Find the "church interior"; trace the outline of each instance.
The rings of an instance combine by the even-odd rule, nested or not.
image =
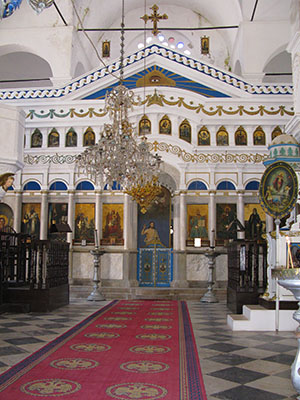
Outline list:
[[[0,374],[0,397],[15,400],[19,389],[24,399],[30,396],[98,399],[181,400],[251,399],[288,400],[300,398],[300,345],[299,332],[294,333],[300,322],[297,303],[300,299],[300,212],[298,194],[300,168],[300,0],[157,0],[155,4],[147,0],[0,0]],[[117,330],[137,305],[150,315],[155,307],[177,314],[180,349],[178,380],[172,376],[167,354],[154,367],[167,370],[169,388],[157,376],[164,373],[138,374],[139,382],[117,387],[122,382],[132,382],[130,372],[119,375],[99,398],[70,379],[64,387],[67,392],[50,392],[50,383],[43,383],[43,389],[17,383],[26,379],[21,369],[35,371],[31,365],[70,338],[66,332],[76,333],[95,318],[120,321],[109,326]],[[161,322],[165,329],[171,329],[170,318],[146,318]],[[167,340],[176,334],[171,331],[162,333]],[[170,351],[166,340],[160,350]],[[171,386],[180,382],[177,394]],[[108,362],[107,371],[116,367]],[[99,356],[96,363],[107,362]]]

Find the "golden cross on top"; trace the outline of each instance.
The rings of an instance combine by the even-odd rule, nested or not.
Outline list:
[[[144,21],[146,24],[149,19],[153,22],[153,28],[152,32],[155,37],[159,32],[158,29],[157,24],[159,20],[164,20],[168,19],[168,18],[167,14],[159,15],[157,12],[159,8],[155,3],[150,9],[152,9],[154,13],[149,16],[146,14],[140,18],[144,20]]]

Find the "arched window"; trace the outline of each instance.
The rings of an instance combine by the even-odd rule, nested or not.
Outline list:
[[[179,138],[184,140],[188,142],[189,143],[191,143],[191,126],[189,122],[186,119],[180,124],[179,129]]]
[[[139,135],[143,136],[146,135],[151,134],[151,122],[147,116],[145,115],[144,115],[139,122]]]
[[[59,147],[59,134],[56,128],[52,128],[48,136],[48,147]]]
[[[76,187],[76,190],[80,191],[83,190],[93,190],[95,189],[93,184],[91,182],[87,181],[83,181],[79,183],[78,183]]]
[[[24,185],[23,190],[24,191],[37,191],[41,190],[41,188],[40,184],[34,181],[29,181],[31,182],[28,182]]]
[[[245,130],[241,125],[236,131],[235,134],[235,144],[238,145],[247,145],[247,134]]]
[[[216,190],[236,190],[236,189],[233,183],[229,181],[224,181],[220,182],[217,186]]]
[[[248,190],[255,191],[259,189],[259,182],[257,181],[251,181],[247,183],[245,187],[245,190]]]
[[[64,182],[60,181],[56,181],[54,182],[50,185],[49,190],[57,191],[61,191],[68,190],[67,186]]]
[[[75,130],[71,127],[66,134],[66,139],[65,146],[68,147],[76,147],[77,145],[77,134]]]
[[[198,135],[198,145],[210,145],[210,133],[206,127],[204,126],[199,130]]]
[[[276,126],[272,132],[271,137],[272,140],[276,138],[278,136],[282,134],[282,131],[280,127],[278,126]]]
[[[36,128],[32,134],[31,137],[31,148],[37,148],[42,147],[42,134],[38,128]]]
[[[200,181],[194,181],[190,183],[187,189],[188,190],[207,190],[207,188],[206,184]]]
[[[254,145],[265,145],[266,143],[265,137],[265,133],[261,127],[260,126],[256,128],[253,134],[253,141]]]
[[[172,131],[171,121],[170,120],[168,116],[165,116],[160,120],[159,125],[159,132],[160,134],[164,134],[171,135]]]
[[[223,126],[221,126],[218,131],[216,135],[216,142],[217,146],[228,146],[229,144],[229,136],[227,131],[225,127]]]
[[[90,146],[95,144],[95,134],[91,127],[88,127],[84,134],[83,141],[83,146]]]

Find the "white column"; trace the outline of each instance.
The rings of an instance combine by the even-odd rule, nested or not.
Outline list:
[[[100,191],[96,191],[95,206],[95,229],[96,229],[98,233],[98,237],[99,243],[96,245],[100,245],[100,241],[102,237],[102,202],[101,193]]]
[[[124,239],[124,249],[127,250],[131,248],[132,244],[132,230],[130,227],[132,219],[131,216],[131,199],[129,195],[128,194],[124,194],[124,227],[123,231]]]
[[[22,208],[22,192],[14,190],[15,196],[15,203],[14,222],[14,227],[13,225],[14,230],[18,233],[21,232],[21,226]]]
[[[238,195],[237,212],[237,217],[238,219],[244,227],[245,220],[244,222],[244,201],[243,197],[244,195],[244,191],[240,190],[242,191],[238,191]],[[237,234],[237,238],[240,239],[245,239],[245,232],[238,232]]]
[[[46,240],[47,238],[48,217],[48,191],[42,191],[41,194],[41,210],[40,229],[40,239],[42,240]]]
[[[182,192],[180,194],[180,250],[185,250],[186,248],[186,221],[187,217],[186,212],[186,194]]]
[[[75,235],[75,220],[74,222],[75,214],[75,209],[74,196],[75,192],[71,190],[69,190],[68,193],[68,224],[72,232],[67,234],[67,240],[69,244],[70,242],[70,247],[72,247],[72,242]]]
[[[210,245],[214,247],[215,246],[216,232],[216,191],[209,191],[209,235]]]
[[[268,214],[266,214],[266,233],[272,232],[274,230],[274,226],[273,217]]]

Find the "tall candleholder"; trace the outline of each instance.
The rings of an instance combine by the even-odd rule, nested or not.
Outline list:
[[[215,261],[216,257],[220,254],[215,251],[214,247],[210,247],[210,251],[209,249],[205,254],[205,255],[208,259],[208,263],[209,273],[207,291],[200,300],[200,302],[205,303],[217,303],[219,302],[213,292],[214,278],[213,278],[215,266]]]
[[[94,250],[89,251],[93,256],[94,270],[93,281],[94,283],[93,290],[90,294],[87,299],[89,301],[104,301],[105,299],[101,292],[100,293],[99,286],[100,280],[99,278],[100,274],[99,270],[101,267],[101,259],[100,261],[101,256],[105,253],[102,249],[101,251],[97,245],[96,245]]]

